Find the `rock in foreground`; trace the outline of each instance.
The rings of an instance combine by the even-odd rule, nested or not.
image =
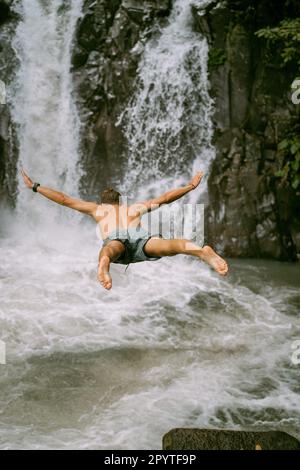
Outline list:
[[[170,431],[163,436],[163,449],[166,450],[300,450],[300,442],[295,438],[286,433],[275,431],[263,432],[241,431],[216,430],[198,429],[191,429],[177,428]]]

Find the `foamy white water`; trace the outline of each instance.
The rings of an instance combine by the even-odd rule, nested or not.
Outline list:
[[[231,262],[231,277],[222,279],[198,262],[183,257],[130,266],[126,274],[121,266],[112,267],[114,287],[111,292],[103,291],[95,280],[99,245],[93,225],[78,218],[70,220],[68,213],[20,187],[18,209],[27,219],[11,225],[9,235],[0,240],[0,339],[7,343],[7,366],[0,365],[1,396],[0,447],[18,449],[62,448],[160,449],[162,435],[174,426],[280,429],[299,435],[299,417],[298,368],[291,363],[292,341],[300,337],[298,320],[299,302],[299,275],[297,266],[272,262]],[[58,11],[59,1],[47,2],[45,10],[38,1],[22,0],[24,19],[15,35],[21,57],[21,68],[17,78],[18,90],[14,103],[15,118],[20,124],[21,159],[40,181],[76,194],[78,185],[77,162],[77,115],[71,96],[72,85],[68,69],[56,59],[63,53],[67,64],[70,60],[70,47],[76,19],[81,15],[80,3],[72,2],[71,8]],[[188,52],[188,41],[195,40],[195,50],[207,47],[192,31],[189,16],[189,1],[176,1],[171,21],[151,47],[174,40],[172,25],[178,32],[178,48]],[[211,156],[211,103],[208,98],[200,108],[206,112],[206,121],[198,125],[202,138],[194,141],[196,151],[188,166],[190,172],[196,161],[208,170]],[[174,174],[140,190],[142,196],[153,190],[161,190],[169,180],[180,181],[183,159],[174,166]],[[37,59],[31,51],[42,40],[53,40],[39,60],[39,79],[34,74]],[[128,131],[137,125],[142,90],[138,88],[132,103],[133,117],[128,123]],[[178,65],[183,82],[174,84],[172,97],[191,91],[185,85],[189,69],[184,72],[179,58]],[[149,107],[151,112],[161,99],[171,106],[172,99],[159,90],[160,74],[151,76],[159,88]],[[52,108],[66,135],[60,141],[47,117]],[[37,99],[30,91],[29,82],[19,79],[32,70]],[[208,86],[205,64],[201,57],[200,68],[205,98]],[[128,134],[132,150],[146,173],[148,167]],[[176,138],[180,113],[177,122],[170,115],[170,132]],[[145,48],[144,67],[151,60],[151,48]],[[149,180],[159,174],[149,165]],[[54,63],[58,76],[48,73]],[[53,77],[63,86],[57,88],[52,82]],[[50,78],[49,90],[41,85]],[[166,56],[161,54],[161,60],[167,69]],[[42,152],[33,152],[36,142]],[[131,173],[134,160],[128,159]],[[40,29],[33,19],[44,25]],[[169,62],[175,58],[167,53]]]
[[[214,150],[211,144],[212,134],[212,101],[209,95],[209,84],[207,70],[208,49],[207,40],[193,31],[193,21],[191,9],[192,0],[176,0],[168,24],[163,30],[146,44],[143,56],[139,66],[135,94],[120,119],[124,126],[129,148],[128,172],[124,188],[127,193],[132,193],[132,188],[141,187],[145,182],[148,190],[161,191],[163,187],[175,183],[180,184],[188,178],[192,172],[201,169],[207,174],[214,155]],[[198,4],[210,3],[202,0]]]

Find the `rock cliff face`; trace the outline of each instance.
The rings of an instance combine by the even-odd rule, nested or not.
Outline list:
[[[73,66],[76,92],[78,96],[78,104],[83,124],[82,141],[83,164],[85,175],[82,181],[82,193],[87,190],[88,194],[97,197],[103,183],[118,184],[121,178],[124,167],[122,157],[126,148],[126,143],[121,130],[116,123],[127,102],[133,91],[133,87],[140,56],[151,27],[156,22],[163,22],[165,17],[169,14],[171,5],[169,0],[105,0],[92,1],[88,0],[84,3],[83,17],[78,26],[73,57]]]
[[[16,188],[16,168],[17,156],[16,135],[11,120],[8,104],[0,104],[0,204],[13,206],[15,200]],[[11,45],[11,41],[16,23],[17,19],[11,10],[10,6],[13,1],[7,0],[0,0],[0,79],[5,85],[5,89],[11,82],[16,62],[15,55]]]
[[[282,188],[274,175],[278,169],[277,146],[292,122],[299,117],[299,106],[295,106],[291,100],[291,85],[297,74],[297,69],[280,67],[278,54],[267,55],[266,44],[255,36],[255,25],[246,27],[224,3],[221,7],[214,2],[204,12],[194,7],[194,16],[197,29],[206,35],[209,41],[211,50],[210,71],[211,93],[215,101],[215,144],[217,153],[209,179],[209,192],[210,206],[207,211],[207,238],[220,250],[228,256],[259,257],[267,257],[285,260],[296,260],[296,248],[295,243],[299,229],[295,216],[296,197],[291,189]],[[259,15],[256,27],[258,29]]]

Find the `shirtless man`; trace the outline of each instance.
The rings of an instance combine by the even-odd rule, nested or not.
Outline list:
[[[163,257],[181,254],[190,255],[198,258],[209,265],[223,277],[228,273],[228,265],[210,246],[201,247],[186,239],[163,239],[160,234],[152,235],[144,230],[141,226],[141,219],[143,215],[158,208],[162,205],[172,203],[198,187],[203,176],[203,172],[198,172],[186,186],[169,191],[158,197],[150,200],[129,205],[122,204],[120,193],[111,188],[104,190],[101,194],[101,203],[88,202],[72,198],[62,193],[33,182],[23,169],[22,174],[26,186],[30,189],[59,204],[81,212],[90,216],[99,224],[101,233],[104,243],[99,255],[98,276],[99,281],[105,289],[110,290],[112,286],[112,279],[109,271],[111,263],[126,264],[144,261],[155,261]]]

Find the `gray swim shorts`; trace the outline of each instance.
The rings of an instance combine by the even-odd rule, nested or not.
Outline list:
[[[114,263],[120,264],[127,265],[131,263],[135,263],[145,261],[156,261],[162,257],[148,257],[144,251],[144,247],[148,240],[153,237],[157,237],[162,238],[162,234],[154,234],[152,235],[143,228],[135,228],[133,229],[118,229],[111,232],[107,238],[103,242],[103,248],[112,241],[119,241],[123,243],[125,247],[125,251]]]

